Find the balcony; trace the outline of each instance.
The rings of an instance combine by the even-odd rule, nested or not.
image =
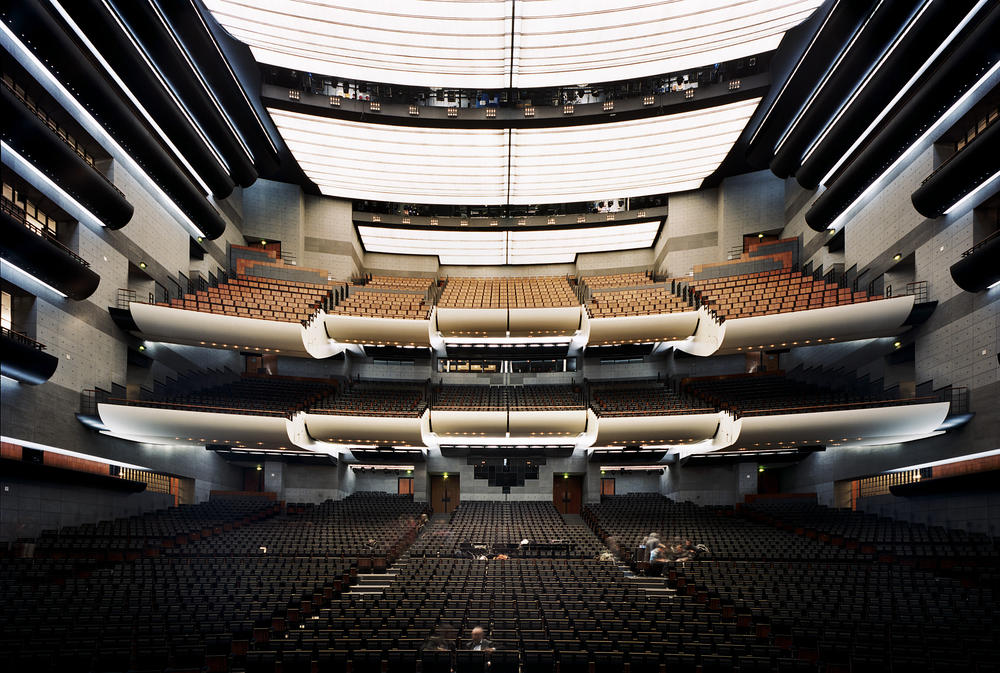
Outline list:
[[[58,364],[58,358],[45,352],[44,345],[19,332],[0,326],[0,344],[2,348],[3,357],[0,361],[0,374],[20,382],[36,385],[46,382],[54,373]]]
[[[77,300],[86,299],[96,291],[101,277],[90,268],[89,263],[59,241],[51,232],[36,225],[28,218],[24,208],[3,197],[0,201],[0,237],[5,242],[0,252],[4,259],[71,298]]]

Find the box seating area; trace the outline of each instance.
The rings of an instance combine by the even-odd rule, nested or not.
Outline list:
[[[437,391],[437,400],[433,405],[435,409],[448,410],[507,411],[508,406],[508,387],[502,386],[451,384],[442,384]]]
[[[260,553],[261,546],[266,546],[267,555],[316,557],[331,556],[356,557],[375,557],[393,560],[415,535],[416,517],[429,510],[426,503],[415,503],[411,495],[398,495],[368,492],[356,492],[341,500],[289,507],[289,515],[262,521],[251,529],[241,530],[221,540],[210,538],[193,543],[184,549],[184,555],[214,556],[230,553],[238,555],[252,555]]]
[[[541,308],[579,306],[579,302],[570,285],[568,278],[554,276],[550,277],[504,278],[477,278],[449,277],[438,303],[440,308],[492,308],[496,309],[517,308]]]
[[[619,317],[683,312],[696,310],[687,301],[673,293],[669,287],[657,287],[653,288],[641,288],[617,291],[605,291],[593,293],[587,308],[589,316],[593,318]]]
[[[591,408],[600,416],[666,415],[700,413],[712,413],[716,409],[697,399],[676,392],[664,382],[656,381],[608,382],[610,383],[589,382]]]
[[[460,546],[464,543],[504,544],[517,545],[525,538],[534,543],[547,543],[553,540],[560,540],[571,545],[572,557],[592,558],[604,548],[588,527],[582,523],[567,523],[551,502],[499,502],[465,501],[456,508],[447,522],[436,520],[431,523],[406,554],[411,557],[416,556],[461,556]]]
[[[195,293],[185,295],[183,299],[172,299],[167,303],[158,303],[158,305],[223,315],[289,322],[306,322],[330,295],[332,285],[324,284],[279,280],[261,277],[239,275],[234,279]]]
[[[817,280],[796,270],[784,269],[706,280],[692,280],[689,286],[701,299],[704,304],[715,311],[724,319],[744,318],[881,300],[882,295],[870,295],[862,291],[856,292],[822,280]]]
[[[343,387],[338,394],[323,399],[313,404],[308,411],[312,413],[382,416],[420,416],[427,407],[424,383],[398,383],[357,381]]]
[[[651,274],[648,272],[638,272],[617,274],[586,276],[581,279],[589,288],[594,289],[622,287],[637,286],[651,284],[654,282]]]
[[[833,390],[787,378],[781,372],[767,373],[687,379],[683,382],[684,389],[695,396],[721,409],[730,411],[740,416],[765,415],[839,410],[878,406],[890,406],[930,401],[926,398],[892,399],[879,395],[867,395],[851,391]]]
[[[392,292],[367,292],[362,289],[351,288],[350,294],[333,308],[332,313],[365,317],[403,319],[424,320],[429,319],[430,307],[425,303],[424,295],[420,294]]]
[[[748,516],[797,533],[816,536],[834,546],[843,546],[859,554],[874,558],[890,556],[895,559],[927,569],[941,569],[956,573],[976,575],[983,569],[987,573],[995,572],[1000,566],[1000,546],[997,539],[979,533],[903,521],[845,508],[832,508],[812,503],[790,502],[759,502],[746,506]]]
[[[246,375],[236,381],[190,393],[170,396],[152,400],[127,400],[128,405],[158,407],[191,411],[278,416],[288,416],[337,391],[337,384],[328,380],[314,380],[285,377],[275,377]]]

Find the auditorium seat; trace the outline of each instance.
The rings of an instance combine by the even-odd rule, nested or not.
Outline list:
[[[287,322],[306,322],[326,303],[330,302],[332,293],[338,286],[328,283],[281,280],[257,276],[237,275],[225,282],[157,305],[206,313]]]
[[[687,394],[675,392],[667,381],[643,380],[641,381],[617,381],[611,382],[593,381],[589,384],[591,407],[598,416],[666,415],[715,412],[715,408]]]
[[[578,306],[579,302],[567,277],[551,277],[475,278],[449,277],[437,305],[442,308],[491,308],[495,309],[520,308],[544,308]]]
[[[425,395],[426,384],[422,382],[403,382],[397,383],[365,381],[353,381],[339,389],[337,393],[312,403],[308,409],[309,413],[384,416],[420,416],[427,407]]]

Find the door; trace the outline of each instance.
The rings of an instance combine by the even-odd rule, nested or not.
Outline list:
[[[431,499],[430,504],[435,514],[450,513],[460,504],[460,475],[448,473],[448,474],[431,475]]]
[[[553,478],[553,502],[559,512],[565,514],[580,514],[582,501],[582,475],[573,475],[555,474]]]

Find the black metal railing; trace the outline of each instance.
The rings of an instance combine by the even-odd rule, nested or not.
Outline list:
[[[148,293],[148,297],[141,297],[137,291],[125,288],[118,288],[117,293],[117,308],[125,310],[129,310],[129,303],[138,303],[151,304],[155,303],[155,298],[153,293]]]
[[[4,338],[8,338],[21,344],[35,349],[41,351],[46,349],[45,345],[29,337],[25,334],[5,327],[0,327],[0,333]]]
[[[52,244],[58,247],[81,264],[89,268],[90,264],[76,253],[63,244],[52,232],[36,225],[28,219],[26,210],[14,202],[4,197],[0,199],[0,210],[8,214],[38,236],[42,237]]]
[[[990,242],[994,239],[1000,236],[1000,229],[998,229],[984,239],[980,241],[961,254],[963,258],[968,256],[972,254],[980,248]]]

